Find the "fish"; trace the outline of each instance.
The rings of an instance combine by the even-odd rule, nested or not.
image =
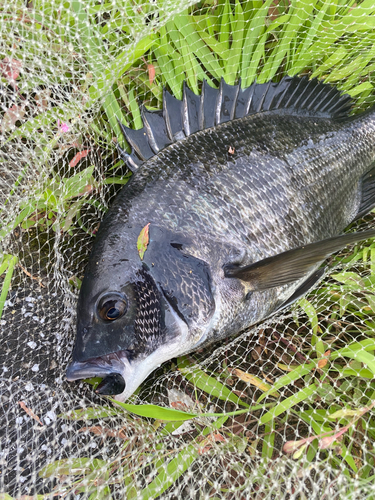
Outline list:
[[[325,260],[333,253],[352,243],[374,237],[375,230],[343,233],[347,226],[375,208],[375,109],[352,116],[352,99],[331,86],[314,79],[287,76],[278,82],[229,85],[222,79],[217,90],[203,81],[201,95],[196,95],[184,83],[182,101],[163,90],[163,110],[151,112],[142,106],[143,129],[133,130],[119,123],[123,135],[132,150],[129,154],[119,146],[119,154],[133,173],[102,220],[85,270],[77,305],[77,331],[71,360],[66,373],[68,382],[97,376],[103,379],[95,391],[125,402],[152,372],[164,362],[243,332],[289,306],[315,286],[323,276]]]

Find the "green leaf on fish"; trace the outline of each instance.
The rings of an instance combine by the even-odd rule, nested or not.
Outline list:
[[[141,231],[138,237],[137,243],[137,247],[141,260],[143,260],[144,254],[147,248],[149,241],[149,229],[150,223],[148,223]]]

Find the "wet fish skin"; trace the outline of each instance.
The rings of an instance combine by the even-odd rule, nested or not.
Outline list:
[[[299,116],[263,111],[198,132],[170,145],[145,162],[117,197],[101,224],[83,281],[78,304],[77,336],[72,363],[68,369],[68,379],[72,380],[89,375],[120,373],[127,383],[124,392],[116,398],[126,400],[158,364],[243,330],[274,314],[320,264],[321,260],[301,279],[258,291],[246,281],[228,275],[228,269],[242,268],[297,247],[339,235],[357,216],[363,206],[363,181],[375,158],[375,119],[372,111],[356,117],[335,119],[307,114]],[[114,294],[126,296],[127,313],[115,321],[104,322],[97,313],[98,304],[104,295]],[[148,222],[150,238],[143,260],[139,257],[136,246],[139,233]]]

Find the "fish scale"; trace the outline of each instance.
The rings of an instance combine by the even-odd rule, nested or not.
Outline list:
[[[201,133],[190,137],[179,151],[179,162],[174,162],[167,150],[148,164],[148,170],[159,172],[158,181],[147,180],[148,186],[129,211],[129,221],[134,222],[141,212],[145,220],[162,219],[168,227],[171,221],[167,206],[171,204],[179,209],[173,212],[174,223],[169,229],[178,229],[184,232],[192,230],[191,220],[195,220],[194,229],[207,233],[211,229],[222,237],[228,236],[228,231],[235,240],[240,235],[245,235],[247,241],[258,240],[263,234],[264,257],[275,250],[284,251],[290,244],[299,245],[301,234],[310,241],[332,236],[342,230],[350,223],[355,207],[348,214],[343,212],[341,205],[343,198],[348,199],[353,182],[357,182],[364,172],[353,168],[354,159],[348,163],[346,174],[340,164],[340,156],[348,155],[353,146],[347,142],[346,151],[340,152],[340,147],[320,146],[321,154],[310,161],[309,150],[283,154],[285,163],[261,152],[254,155],[252,168],[249,172],[245,168],[238,170],[238,163],[226,163],[226,147],[196,168],[196,172],[189,167],[191,175],[199,176],[199,172],[210,173],[210,166],[214,164],[209,179],[201,176],[199,184],[191,184],[188,175],[180,180],[184,165],[192,161],[191,148],[198,149],[196,164],[201,161],[203,149],[215,150],[225,140],[234,144],[239,158],[241,149],[246,162],[250,156],[249,150],[258,144],[254,130],[262,127],[261,120],[250,117],[252,128],[241,120],[242,134],[251,133],[250,139],[241,136],[237,126],[232,137],[225,131],[213,129],[208,136]],[[221,199],[214,196],[210,199],[210,191],[224,187],[228,190],[227,195],[231,202],[242,214],[241,220],[231,217],[230,209],[225,211],[225,222],[218,221],[218,208],[225,210]],[[275,248],[270,243],[264,220],[264,212],[274,219],[270,230],[278,228],[278,239],[286,241]],[[300,189],[289,185],[294,176],[297,186],[305,186],[305,196],[311,207],[293,201]],[[281,224],[288,205],[292,213],[300,207],[298,216],[289,219],[289,224]],[[332,166],[333,161],[338,164],[339,175],[336,180],[332,167],[327,172],[329,183],[324,178],[325,164]],[[277,117],[282,123],[274,125],[281,127],[291,126],[290,117]],[[338,201],[332,205],[332,195],[336,193],[340,189]],[[216,166],[220,163],[226,167],[225,172],[218,172]],[[293,162],[298,163],[298,169],[293,169],[291,175],[287,166],[293,166]],[[315,128],[313,121],[311,127],[306,127],[308,136]],[[164,169],[166,164],[174,166],[176,172]],[[323,191],[318,199],[312,195],[317,190]],[[183,220],[194,212],[197,217],[191,216],[186,224]],[[315,190],[311,189],[313,179],[318,185]],[[276,161],[281,169],[276,172]],[[253,183],[258,191],[251,190]],[[272,152],[272,140],[268,149]],[[152,180],[153,173],[147,172]],[[286,135],[283,142],[289,142]],[[183,152],[189,152],[184,158]],[[346,176],[345,184],[343,172]]]
[[[315,80],[288,77],[277,83],[253,84],[245,90],[222,82],[216,91],[204,83],[201,96],[196,96],[184,85],[182,103],[164,91],[163,112],[142,111],[144,128],[134,132],[121,124],[121,129],[132,150],[129,155],[119,147],[119,153],[135,174],[118,196],[101,223],[85,273],[78,302],[77,333],[72,362],[67,371],[68,380],[75,380],[99,374],[104,377],[100,392],[114,394],[121,402],[128,398],[151,372],[163,362],[243,331],[289,305],[309,290],[323,276],[321,265],[328,256],[346,245],[375,235],[375,230],[358,233],[340,234],[352,221],[375,206],[375,184],[372,173],[375,156],[375,120],[373,111],[354,117],[347,116],[352,102],[333,88]],[[150,229],[143,258],[137,252],[137,241],[146,226]],[[101,308],[110,307],[113,318],[107,319]],[[113,304],[121,304],[121,310],[113,311]]]

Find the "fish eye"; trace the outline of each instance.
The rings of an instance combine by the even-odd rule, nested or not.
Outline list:
[[[104,320],[109,321],[113,321],[120,318],[126,313],[127,309],[127,303],[123,295],[114,293],[115,294],[108,294],[101,298],[98,307],[99,316]]]

